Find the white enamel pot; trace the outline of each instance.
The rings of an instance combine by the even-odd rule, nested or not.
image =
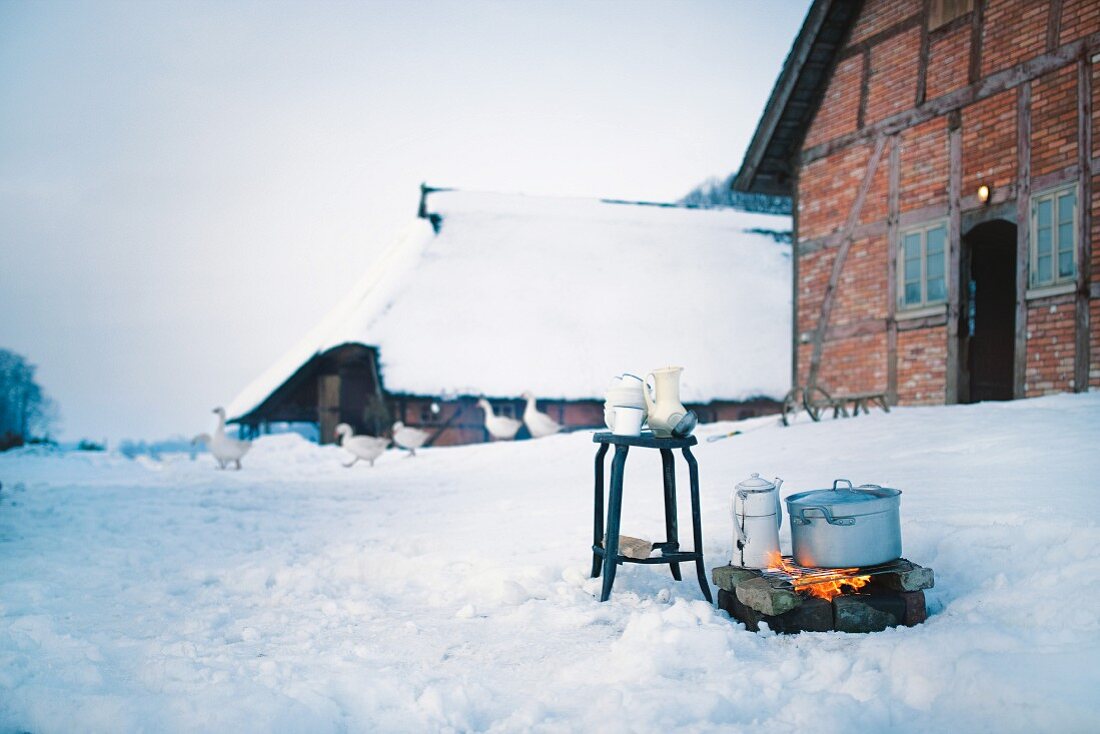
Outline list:
[[[807,491],[789,496],[786,501],[791,524],[792,545],[795,562],[802,567],[844,568],[876,565],[898,559],[902,554],[900,523],[900,490],[871,485],[854,486],[847,479],[837,479],[832,489]]]

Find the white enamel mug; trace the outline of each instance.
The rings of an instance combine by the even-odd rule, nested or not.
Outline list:
[[[612,431],[615,435],[628,436],[639,436],[641,432],[641,427],[643,422],[644,412],[642,409],[632,406],[615,405],[613,411],[613,418],[614,424]]]

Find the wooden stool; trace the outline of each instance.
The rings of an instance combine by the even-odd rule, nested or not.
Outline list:
[[[595,461],[595,486],[592,578],[597,578],[603,571],[603,583],[600,601],[605,601],[609,598],[618,564],[626,563],[655,564],[670,564],[673,578],[681,581],[680,562],[695,561],[700,588],[708,602],[713,602],[707,579],[702,550],[701,518],[698,481],[698,467],[689,447],[698,444],[694,435],[686,438],[657,438],[648,432],[638,436],[621,436],[606,432],[596,433],[593,440],[599,444]],[[619,554],[619,536],[622,502],[624,467],[631,446],[658,449],[662,457],[666,535],[666,542],[653,544],[663,552],[659,557],[638,559]],[[689,468],[693,530],[694,552],[679,551],[674,460],[673,449],[681,449]],[[606,548],[604,544],[605,527],[604,518],[604,458],[611,444],[616,448],[612,464],[606,528]]]

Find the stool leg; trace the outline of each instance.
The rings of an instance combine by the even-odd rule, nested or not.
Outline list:
[[[678,535],[674,457],[671,449],[660,449],[663,470],[664,490],[664,503],[666,534],[666,541],[676,544],[678,550]],[[673,578],[678,581],[682,579],[679,563],[670,563],[670,567]]]
[[[609,444],[604,443],[599,446],[595,460],[594,522],[593,541],[593,546],[603,546],[604,523],[604,473],[605,457],[608,450]],[[593,551],[591,578],[597,578],[600,574],[603,558]]]
[[[606,601],[610,595],[617,567],[616,561],[618,553],[622,498],[623,477],[625,462],[629,449],[627,445],[616,445],[616,449],[612,464],[607,524],[607,541],[604,545],[605,553],[603,561],[603,583],[600,602]]]
[[[700,505],[697,463],[688,447],[683,447],[682,452],[689,466],[694,546],[698,555],[696,562],[698,578],[702,592],[707,601],[713,603],[703,558],[703,545],[701,527],[701,510]]]

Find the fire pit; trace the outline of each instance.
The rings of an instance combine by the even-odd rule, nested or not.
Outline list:
[[[841,569],[801,567],[789,556],[777,557],[766,570],[749,569],[731,565],[714,568],[711,576],[719,589],[718,606],[755,632],[763,621],[773,631],[784,633],[810,631],[873,632],[900,625],[914,626],[927,618],[924,590],[934,586],[934,570],[901,559],[874,566]]]

